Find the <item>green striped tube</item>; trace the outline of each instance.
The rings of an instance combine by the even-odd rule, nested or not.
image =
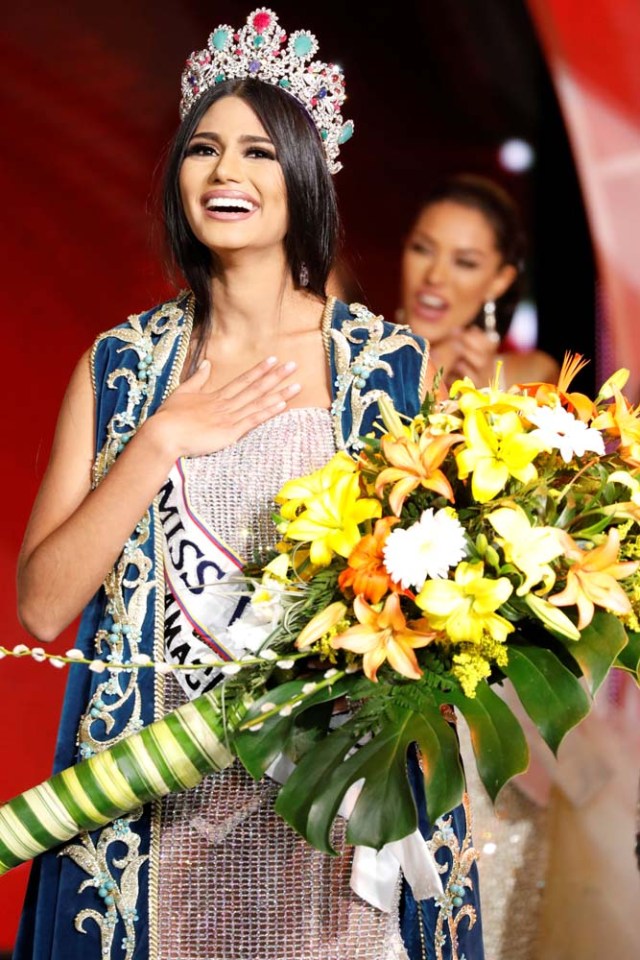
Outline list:
[[[143,804],[171,793],[195,787],[206,774],[220,770],[229,765],[233,758],[224,744],[225,729],[234,730],[246,712],[248,705],[235,705],[223,720],[217,692],[213,690],[182,706],[156,722],[98,754],[53,776],[39,785],[22,793],[0,807],[0,876],[21,863],[74,838],[80,832],[93,830],[136,809]]]

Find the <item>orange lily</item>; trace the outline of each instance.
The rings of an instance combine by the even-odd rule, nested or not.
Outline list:
[[[439,468],[446,457],[450,447],[464,439],[460,434],[446,434],[434,436],[426,430],[416,442],[406,437],[394,439],[387,435],[382,439],[382,452],[390,466],[381,471],[377,479],[375,489],[376,495],[380,497],[385,486],[392,483],[393,488],[389,496],[389,504],[394,514],[399,518],[404,501],[409,494],[420,486],[440,494],[453,503],[454,497],[449,480]]]
[[[594,401],[584,394],[577,392],[569,392],[568,388],[571,382],[575,377],[588,363],[580,354],[572,354],[566,351],[559,375],[557,385],[541,382],[526,383],[517,385],[528,395],[535,396],[537,403],[542,406],[554,406],[558,399],[581,420],[587,422],[596,415],[597,409]]]
[[[377,611],[360,595],[355,598],[353,609],[359,624],[331,638],[331,645],[337,649],[342,648],[358,654],[363,654],[363,671],[369,679],[377,683],[377,670],[387,660],[392,668],[402,675],[411,679],[418,679],[423,676],[413,649],[427,646],[437,634],[427,626],[426,620],[422,619],[408,623],[401,609],[398,594],[388,595],[382,610]]]
[[[338,580],[339,587],[343,592],[350,586],[356,594],[362,595],[372,603],[378,603],[394,584],[385,567],[383,549],[391,529],[399,520],[395,517],[384,517],[376,521],[373,533],[362,537],[349,556],[347,568],[340,573]]]
[[[617,562],[620,543],[620,536],[617,528],[610,528],[605,542],[587,551],[583,551],[568,534],[564,533],[565,556],[573,562],[568,570],[566,587],[563,591],[548,598],[549,602],[556,606],[576,605],[579,613],[578,628],[580,631],[592,621],[595,605],[624,616],[632,610],[629,598],[617,581],[633,575],[640,565],[640,561]]]

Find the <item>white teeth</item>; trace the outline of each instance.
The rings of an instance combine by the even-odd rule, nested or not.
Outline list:
[[[422,293],[418,298],[420,303],[428,307],[439,309],[446,307],[446,301],[439,297]]]
[[[228,197],[216,197],[207,201],[206,206],[206,210],[227,210],[231,209],[246,212],[250,212],[254,209],[254,205],[245,199]]]

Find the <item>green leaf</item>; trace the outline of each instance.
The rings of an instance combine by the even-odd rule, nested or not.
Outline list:
[[[537,727],[544,740],[555,754],[566,733],[586,716],[590,709],[589,697],[578,680],[561,662],[556,655],[549,650],[532,646],[514,645],[509,648],[509,662],[502,670],[510,679],[525,710]]]
[[[503,699],[495,693],[486,681],[481,681],[476,688],[476,698],[466,697],[460,690],[438,695],[443,702],[451,703],[458,708],[465,718],[469,727],[472,745],[480,777],[492,800],[495,800],[503,786],[512,778],[527,769],[529,761],[529,751],[525,735],[518,720]]]
[[[310,695],[288,716],[275,715],[265,720],[259,729],[241,729],[234,734],[232,741],[233,748],[245,768],[254,779],[259,780],[274,760],[282,753],[287,751],[290,740],[294,739],[296,721],[304,712],[320,703],[337,699],[347,694],[352,684],[351,678],[346,677],[329,686],[325,687]],[[259,718],[262,713],[262,706],[269,704],[282,706],[301,693],[308,679],[298,679],[280,685],[267,692],[253,704],[243,720],[244,725],[250,720]]]
[[[365,781],[349,820],[347,838],[350,843],[370,846],[377,849],[412,832],[417,826],[416,806],[407,775],[407,752],[411,743],[417,743],[421,754],[428,813],[432,821],[457,805],[461,800],[464,784],[456,735],[434,704],[419,711],[401,710],[384,717],[380,730],[366,743],[345,759],[359,733],[357,717],[342,726],[304,757],[281,790],[276,803],[276,810],[315,847],[326,852],[334,852],[331,843],[331,828],[343,798],[350,786],[360,780]]]
[[[629,671],[635,675],[636,680],[640,683],[640,633],[627,631],[628,643],[617,656],[616,664]]]
[[[590,624],[582,630],[580,640],[566,644],[566,649],[579,665],[587,682],[590,692],[594,696],[612,667],[616,659],[627,644],[627,634],[620,620],[612,614],[604,611],[596,611]]]
[[[326,788],[328,775],[338,765],[342,764],[345,756],[358,740],[361,734],[356,717],[344,724],[321,741],[314,750],[302,759],[281,789],[276,800],[275,811],[307,840],[307,825],[310,807],[318,794]],[[318,848],[328,853],[336,853],[328,840]]]

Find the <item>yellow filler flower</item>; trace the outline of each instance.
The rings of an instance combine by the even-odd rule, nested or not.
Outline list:
[[[407,623],[397,594],[390,594],[381,610],[372,606],[360,595],[356,596],[352,607],[360,624],[351,627],[331,639],[331,645],[337,649],[345,649],[363,656],[363,669],[367,678],[377,683],[377,670],[387,660],[392,668],[402,675],[411,679],[418,679],[423,675],[413,650],[428,645],[435,637],[434,631],[429,629],[424,619]]]
[[[617,581],[629,577],[637,571],[640,561],[617,562],[620,543],[620,536],[617,528],[610,528],[605,542],[587,551],[583,551],[568,533],[563,534],[565,545],[565,555],[572,563],[567,572],[567,582],[564,590],[548,598],[550,603],[556,606],[576,605],[579,613],[578,628],[580,631],[591,622],[594,614],[594,607],[598,606],[620,615],[630,614],[632,608],[629,598]]]
[[[454,580],[436,579],[426,581],[416,598],[416,604],[425,612],[427,620],[434,629],[444,631],[453,642],[467,642],[480,643],[486,634],[499,642],[504,642],[508,634],[515,629],[510,622],[495,612],[511,595],[513,588],[509,580],[503,577],[497,579],[484,577],[484,564],[480,562],[471,563],[464,561],[457,566]]]

